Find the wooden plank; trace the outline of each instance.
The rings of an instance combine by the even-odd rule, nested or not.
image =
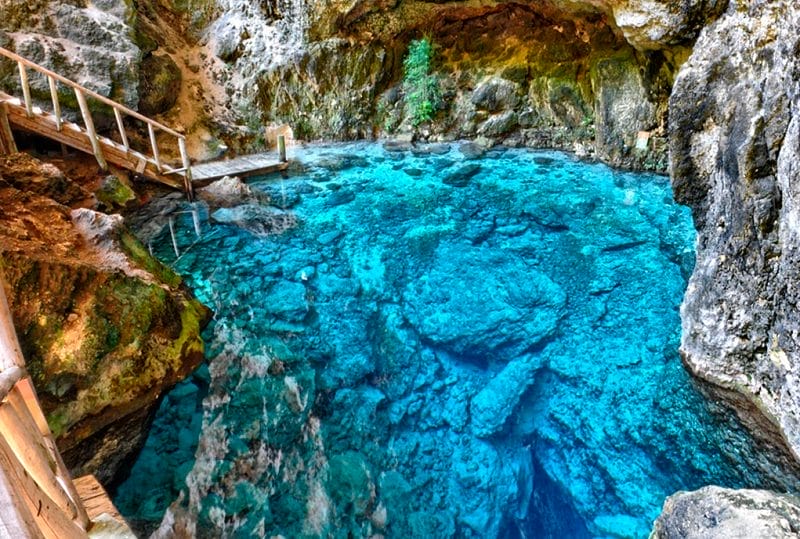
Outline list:
[[[56,81],[53,77],[47,76],[53,107],[53,115],[57,130],[61,132],[62,117],[60,103],[57,91],[57,85]]]
[[[99,516],[105,513],[120,521],[125,522],[125,520],[114,505],[105,489],[98,481],[94,475],[85,475],[74,480],[77,491],[84,505],[91,520],[95,520]]]
[[[42,534],[47,539],[85,539],[87,535],[85,531],[67,517],[59,508],[38,486],[16,458],[5,437],[6,433],[1,433],[0,438],[0,467],[6,472],[10,485],[13,490],[25,504]]]
[[[30,377],[26,377],[17,384],[15,391],[11,393],[10,401],[21,416],[25,416],[25,420],[35,424],[42,437],[42,441],[55,468],[55,473],[60,485],[65,491],[70,500],[74,503],[77,514],[75,520],[85,529],[89,523],[89,518],[85,509],[82,505],[71,476],[64,462],[53,438],[34,388]]]
[[[4,370],[13,366],[24,368],[25,363],[17,337],[5,292],[5,278],[0,271],[0,370]]]
[[[0,516],[0,539],[41,539],[43,536],[28,506],[20,497],[16,485],[16,481],[5,468],[0,460]]]

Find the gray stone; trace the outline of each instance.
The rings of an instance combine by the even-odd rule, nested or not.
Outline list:
[[[510,81],[500,78],[490,78],[476,87],[472,94],[471,101],[478,110],[485,110],[491,112],[497,112],[511,110],[515,108],[519,102],[519,96],[517,95],[518,85]]]
[[[662,513],[655,522],[649,539],[792,539],[800,536],[800,499],[793,496],[760,490],[734,490],[711,486],[690,492],[680,492],[666,499]]]
[[[691,207],[698,232],[696,265],[682,307],[682,353],[686,366],[718,395],[735,407],[755,433],[778,447],[789,449],[785,465],[796,468],[800,449],[800,400],[800,319],[796,306],[800,301],[800,183],[800,73],[800,12],[793,1],[786,0],[743,6],[733,1],[727,13],[702,33],[691,57],[684,65],[676,81],[670,103],[670,149],[675,199]]]

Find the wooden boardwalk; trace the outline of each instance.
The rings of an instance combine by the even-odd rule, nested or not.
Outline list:
[[[223,160],[192,165],[192,174],[193,184],[201,186],[209,183],[214,180],[227,176],[237,176],[241,178],[271,173],[285,170],[288,166],[288,162],[280,160],[279,156],[274,153],[259,153]]]

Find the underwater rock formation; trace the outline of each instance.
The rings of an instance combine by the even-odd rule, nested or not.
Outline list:
[[[800,499],[794,496],[750,489],[733,490],[710,486],[691,492],[680,492],[666,499],[663,512],[655,522],[650,539],[717,539],[737,537],[750,538],[791,539],[800,536]]]
[[[161,394],[187,375],[202,360],[204,347],[199,332],[209,313],[182,284],[181,278],[151,257],[143,246],[124,228],[120,215],[111,216],[78,207],[92,195],[70,181],[52,165],[45,165],[24,154],[0,158],[0,264],[8,285],[7,294],[24,355],[48,421],[68,465],[76,474],[93,473],[103,482],[111,482],[124,462],[139,452]]]
[[[800,276],[800,218],[798,176],[800,169],[800,14],[793,1],[779,1],[764,3],[732,2],[725,15],[702,33],[692,55],[679,74],[670,103],[670,140],[674,191],[678,201],[691,206],[698,234],[697,261],[682,308],[683,333],[681,352],[687,367],[721,398],[728,401],[760,436],[767,437],[774,445],[788,449],[791,461],[800,458],[800,401],[797,397],[800,372],[800,319],[797,312]]]

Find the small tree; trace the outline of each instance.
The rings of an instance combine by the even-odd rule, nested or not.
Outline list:
[[[430,73],[433,50],[431,42],[427,37],[419,40],[414,40],[409,43],[408,52],[404,60],[404,83],[405,102],[412,124],[415,128],[422,123],[431,120],[441,101],[441,96],[437,77]]]

